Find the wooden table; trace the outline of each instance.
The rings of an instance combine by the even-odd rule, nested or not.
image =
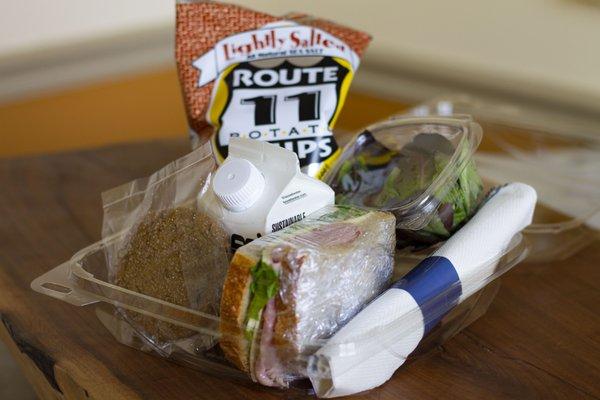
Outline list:
[[[29,286],[32,279],[69,258],[77,250],[99,239],[101,223],[100,191],[147,174],[188,151],[188,143],[182,140],[125,145],[87,151],[0,161],[0,336],[8,345],[40,397],[46,399],[133,399],[184,399],[275,398],[289,395],[236,384],[139,352],[116,342],[90,309],[74,307],[32,291]],[[380,399],[479,399],[600,398],[600,248],[596,243],[568,260],[544,264],[522,264],[505,277],[500,291],[489,312],[430,356],[405,366],[384,386],[366,394],[363,398]]]

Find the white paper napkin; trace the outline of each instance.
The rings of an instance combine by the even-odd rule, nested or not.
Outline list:
[[[531,223],[536,200],[536,191],[531,187],[521,183],[513,183],[499,188],[468,223],[451,237],[446,243],[357,315],[309,359],[308,374],[318,397],[336,397],[352,394],[374,388],[386,382],[414,350],[427,331],[452,307],[483,287],[494,272],[497,260],[507,249],[513,236]],[[438,299],[440,293],[445,295]]]

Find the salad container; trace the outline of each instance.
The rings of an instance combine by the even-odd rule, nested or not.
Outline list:
[[[409,117],[387,120],[367,127],[345,146],[335,166],[323,177],[336,193],[336,203],[389,211],[396,215],[398,247],[421,247],[435,244],[446,239],[463,225],[475,211],[484,194],[481,180],[477,174],[473,160],[473,156],[482,138],[482,128],[468,115]]]

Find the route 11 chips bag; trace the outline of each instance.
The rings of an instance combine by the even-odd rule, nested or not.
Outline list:
[[[277,17],[229,4],[200,1],[181,1],[177,5],[176,58],[194,147],[212,137],[214,151],[220,163],[227,157],[229,137],[244,137],[271,142],[293,151],[298,155],[303,172],[319,179],[327,171],[339,153],[332,129],[342,107],[361,55],[370,41],[368,34],[327,21],[296,14]]]

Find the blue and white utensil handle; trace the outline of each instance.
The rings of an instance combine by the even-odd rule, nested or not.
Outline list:
[[[376,387],[386,382],[414,350],[427,332],[433,328],[448,311],[487,284],[494,273],[497,262],[506,251],[513,237],[531,223],[537,195],[533,187],[520,183],[513,183],[497,189],[466,225],[457,232],[432,255],[423,261],[357,315],[309,359],[308,373],[318,397],[335,397],[353,394]]]

